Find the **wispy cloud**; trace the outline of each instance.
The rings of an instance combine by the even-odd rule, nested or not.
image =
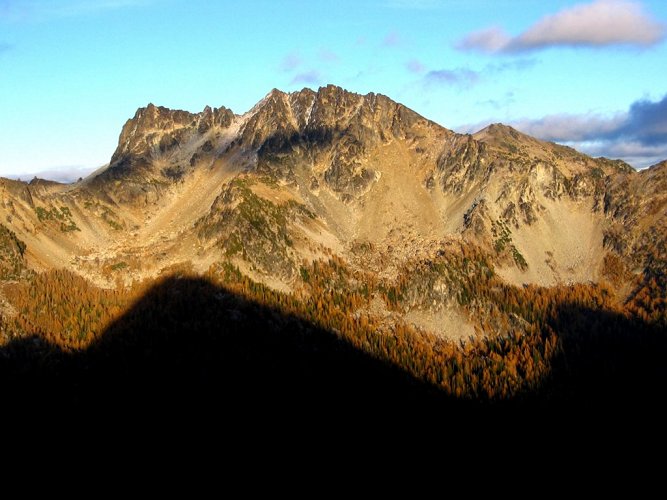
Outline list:
[[[39,20],[62,17],[75,17],[106,12],[120,9],[138,7],[156,3],[162,0],[24,0],[20,1],[14,0],[0,0],[0,18],[8,19],[12,21]]]
[[[492,63],[485,66],[485,73],[499,74],[508,71],[516,71],[521,72],[530,69],[540,63],[539,59],[533,58],[523,58],[497,63]]]
[[[533,67],[539,62],[535,59],[520,59],[498,64],[488,64],[479,70],[463,67],[453,69],[449,68],[428,71],[423,78],[423,82],[428,88],[437,85],[467,87],[471,87],[495,75],[510,71],[523,71]],[[413,71],[409,66],[408,71]],[[418,65],[413,69],[419,69]],[[422,67],[422,72],[426,69]]]
[[[293,71],[299,67],[303,62],[301,56],[296,52],[292,52],[284,57],[279,66],[280,71],[289,72]]]
[[[326,48],[321,48],[317,53],[316,57],[311,57],[303,58],[300,52],[296,51],[287,54],[278,65],[278,69],[283,73],[287,73],[290,78],[289,85],[305,84],[310,85],[320,84],[323,80],[321,69],[326,64],[333,64],[339,61],[337,54]]]
[[[430,71],[424,76],[424,81],[427,86],[436,85],[442,85],[464,87],[472,86],[479,82],[481,77],[479,72],[465,68],[458,68],[454,69],[446,69]]]
[[[311,70],[299,73],[294,76],[290,82],[290,85],[299,84],[318,84],[322,81],[321,74],[316,70]]]
[[[653,45],[663,40],[666,32],[665,26],[651,17],[639,2],[628,0],[596,0],[590,3],[580,4],[566,8],[556,13],[543,17],[521,34],[512,36],[498,26],[489,27],[469,34],[456,44],[457,49],[478,51],[488,53],[516,53],[561,46],[578,47],[601,47],[613,45],[627,45],[645,47]]]
[[[407,60],[406,66],[405,64],[407,70],[412,73],[420,74],[424,72],[427,68],[417,59],[412,59],[408,61]]]
[[[391,31],[383,38],[382,45],[385,47],[396,47],[400,45],[402,41],[400,34],[396,31]]]
[[[336,53],[329,49],[325,48],[321,48],[318,54],[319,60],[325,63],[335,63],[339,62],[339,57]]]
[[[508,105],[513,104],[516,100],[514,92],[508,90],[504,95],[497,99],[489,99],[478,101],[475,104],[479,106],[487,106],[491,107],[495,109],[501,109],[508,106]],[[473,132],[478,130],[488,124],[486,123],[480,127],[474,127],[465,131],[467,133]]]

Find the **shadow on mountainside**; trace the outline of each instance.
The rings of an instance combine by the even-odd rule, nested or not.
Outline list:
[[[424,411],[462,415],[482,410],[507,411],[541,409],[556,411],[608,409],[639,412],[663,404],[667,367],[663,359],[667,351],[665,329],[612,314],[569,306],[562,307],[553,325],[562,340],[562,353],[554,360],[552,372],[539,389],[498,404],[454,398],[410,376],[404,371],[356,349],[334,333],[240,297],[203,279],[171,278],[153,288],[84,351],[67,353],[34,337],[14,341],[0,349],[0,388],[5,407],[39,411],[60,408],[85,408],[124,414],[153,410],[172,417],[184,413],[240,417],[252,415],[309,417],[346,413],[350,419],[367,409],[390,414]]]
[[[4,396],[25,407],[45,407],[80,405],[114,409],[125,407],[136,410],[174,407],[174,411],[215,410],[239,412],[262,410],[273,412],[291,411],[295,408],[321,410],[357,407],[398,408],[407,404],[429,404],[440,400],[438,392],[418,382],[401,370],[358,351],[334,334],[293,316],[286,316],[271,308],[248,301],[202,279],[171,278],[152,289],[83,352],[67,353],[34,337],[12,342],[0,350],[0,382]]]
[[[538,390],[528,396],[528,401],[535,402],[557,409],[600,410],[618,415],[647,412],[663,408],[666,402],[665,389],[667,382],[667,330],[664,318],[662,324],[648,323],[636,317],[629,317],[605,310],[595,310],[575,304],[563,304],[558,309],[557,315],[550,323],[560,338],[562,349],[552,365],[551,374]]]

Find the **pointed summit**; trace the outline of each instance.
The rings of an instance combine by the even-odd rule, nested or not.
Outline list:
[[[521,132],[511,126],[500,123],[492,123],[486,127],[472,134],[475,139],[481,141],[492,144],[496,144],[503,141],[518,142],[534,142],[536,139]]]

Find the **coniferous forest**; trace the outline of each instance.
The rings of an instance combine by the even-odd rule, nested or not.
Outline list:
[[[421,265],[422,273],[449,270],[460,286],[454,300],[478,323],[478,334],[458,343],[432,335],[400,321],[390,324],[374,316],[368,306],[373,298],[381,297],[387,306],[398,311],[418,273],[415,269],[400,276],[391,285],[349,268],[338,258],[306,263],[301,267],[302,288],[288,295],[254,282],[229,263],[214,265],[201,277],[182,266],[157,279],[113,290],[99,288],[67,270],[51,270],[4,286],[5,298],[17,310],[3,319],[0,375],[4,400],[24,407],[58,405],[128,406],[152,408],[186,403],[194,408],[231,404],[258,407],[289,404],[301,407],[435,408],[468,410],[538,408],[553,410],[603,408],[619,412],[638,407],[657,407],[662,403],[667,372],[663,357],[667,344],[664,274],[649,270],[636,282],[634,292],[623,303],[605,285],[583,284],[545,288],[534,286],[514,287],[498,279],[481,254],[462,246],[462,250]]]

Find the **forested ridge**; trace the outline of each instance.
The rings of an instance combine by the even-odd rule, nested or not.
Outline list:
[[[663,358],[667,345],[664,277],[655,269],[646,269],[627,301],[620,301],[608,286],[594,284],[548,287],[508,285],[498,278],[482,253],[463,246],[460,251],[443,253],[431,261],[418,263],[389,282],[382,282],[373,274],[351,269],[337,256],[301,266],[302,286],[292,294],[281,293],[251,280],[230,263],[214,264],[204,276],[197,276],[184,266],[157,279],[113,290],[102,289],[66,270],[53,270],[4,286],[4,294],[17,313],[3,317],[0,369],[4,386],[20,394],[21,388],[58,387],[53,393],[84,401],[101,386],[113,391],[128,381],[160,394],[188,392],[212,399],[218,389],[270,399],[298,393],[301,398],[344,402],[374,393],[385,402],[408,397],[449,404],[457,401],[487,407],[502,404],[556,407],[571,404],[594,405],[658,404],[667,375]],[[460,343],[440,338],[400,320],[389,323],[372,313],[371,301],[381,299],[390,310],[400,310],[415,286],[427,286],[434,272],[455,284],[452,296],[476,325],[477,334]]]

